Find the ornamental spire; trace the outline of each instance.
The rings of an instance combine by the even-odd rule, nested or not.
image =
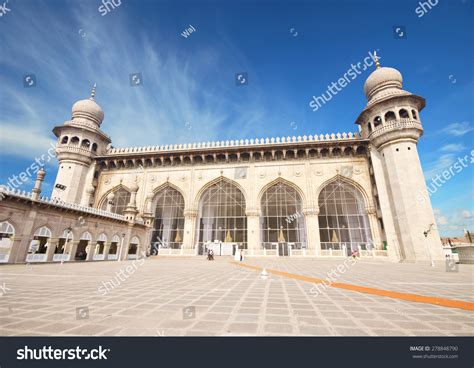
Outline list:
[[[96,83],[94,83],[91,93],[91,95],[90,99],[94,100],[96,92]]]
[[[376,51],[374,51],[374,56],[377,70],[378,69],[381,67],[379,62],[379,58],[377,56]]]

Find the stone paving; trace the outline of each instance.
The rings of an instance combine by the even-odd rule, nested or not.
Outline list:
[[[233,264],[231,258],[222,257],[211,263],[203,258],[178,258],[155,257],[142,261],[72,263],[68,264],[2,265],[0,271],[0,335],[57,336],[217,336],[291,335],[330,336],[472,336],[474,329],[473,311],[407,301],[330,287],[320,293],[314,293],[314,284],[286,277],[271,275],[266,279],[260,278],[260,272]],[[474,301],[473,278],[474,265],[459,265],[459,272],[447,272],[443,263],[434,268],[427,265],[391,263],[361,260],[337,275],[337,281],[389,290],[468,301]],[[247,259],[244,263],[312,277],[327,278],[327,273],[343,263],[344,259],[292,259],[283,258]]]

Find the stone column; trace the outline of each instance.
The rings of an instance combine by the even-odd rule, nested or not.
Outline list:
[[[183,248],[190,249],[194,248],[196,241],[195,243],[196,224],[197,215],[198,211],[194,209],[188,209],[184,211],[185,221],[183,239]]]
[[[93,261],[93,257],[95,253],[95,250],[97,243],[96,241],[89,241],[88,245],[86,249],[87,254],[86,259],[86,261]]]
[[[376,210],[374,206],[367,206],[366,209],[370,227],[372,238],[373,243],[375,247],[375,249],[383,249],[382,242],[380,235],[378,221],[376,214]]]
[[[50,238],[48,242],[48,246],[46,252],[46,262],[52,262],[54,254],[59,242],[59,238]]]
[[[254,255],[259,250],[261,246],[260,231],[260,210],[255,208],[249,208],[246,210],[247,222],[247,233],[248,251],[250,255]]]
[[[77,240],[75,241],[69,242],[70,244],[69,253],[66,254],[69,254],[69,260],[70,262],[74,262],[75,261],[75,257],[77,250],[78,245],[80,241],[81,240]]]
[[[23,259],[19,259],[19,254],[23,254],[20,252],[22,245],[22,238],[21,236],[17,236],[15,235],[13,239],[13,242],[11,247],[10,252],[8,263],[20,263],[25,262],[26,257],[26,253]]]
[[[107,197],[106,210],[107,212],[111,212],[112,211],[112,207],[114,202],[115,195],[112,191]]]
[[[319,206],[307,207],[303,212],[305,216],[305,223],[306,227],[307,239],[308,255],[313,256],[320,256],[321,250],[320,236],[319,229],[319,221],[318,216],[320,211]]]
[[[110,250],[111,244],[111,242],[106,242],[104,246],[104,260],[107,260],[108,255]]]

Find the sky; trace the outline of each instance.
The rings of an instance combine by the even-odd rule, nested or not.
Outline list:
[[[89,97],[93,82],[97,83],[96,99],[106,114],[101,128],[111,136],[115,147],[144,146],[164,144],[358,131],[354,122],[367,102],[363,92],[364,82],[374,67],[366,69],[327,103],[314,112],[309,105],[312,96],[319,96],[351,67],[351,63],[363,62],[369,51],[377,50],[382,65],[397,68],[403,75],[404,89],[427,98],[427,107],[419,114],[425,130],[418,147],[427,185],[460,158],[469,157],[467,167],[436,189],[431,198],[440,232],[446,236],[462,235],[463,228],[474,230],[474,177],[471,153],[474,148],[473,97],[473,0],[433,0],[422,8],[419,1],[191,1],[109,0],[108,11],[99,0],[8,0],[0,18],[0,183],[5,184],[12,175],[18,175],[43,155],[47,174],[42,193],[49,196],[56,176],[58,161],[47,153],[55,139],[52,128],[71,118],[71,106],[77,100]],[[18,189],[29,191],[33,187],[34,176]],[[246,84],[237,85],[235,76],[245,72]],[[139,72],[140,85],[132,85],[130,76]],[[192,27],[193,33],[182,33]]]

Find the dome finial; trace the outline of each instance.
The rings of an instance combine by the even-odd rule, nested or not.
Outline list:
[[[94,83],[91,93],[91,97],[89,97],[93,100],[94,100],[96,92],[96,83]]]
[[[374,56],[377,70],[378,69],[381,67],[379,62],[379,58],[378,58],[375,50],[373,54],[374,54]]]

